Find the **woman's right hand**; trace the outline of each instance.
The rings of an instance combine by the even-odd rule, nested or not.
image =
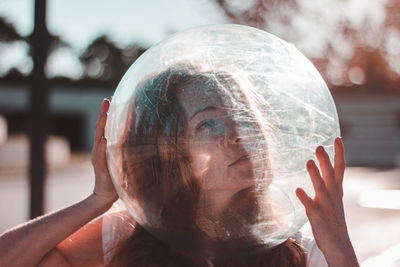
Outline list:
[[[108,112],[107,114],[110,104],[110,100],[104,99],[100,108],[95,128],[94,144],[91,155],[91,161],[94,169],[95,175],[95,185],[93,193],[99,200],[103,201],[111,206],[118,198],[118,196],[111,180],[111,177],[108,168],[106,160],[106,149],[107,141],[104,135],[106,122],[107,122]]]
[[[94,146],[92,152],[92,162],[95,173],[95,186],[92,194],[78,203],[32,220],[28,223],[17,226],[0,235],[0,266],[100,266],[103,262],[102,237],[102,222],[101,218],[89,224],[88,223],[108,210],[118,197],[111,180],[106,161],[106,140],[103,135],[107,119],[107,114],[110,104],[109,99],[104,99],[99,114],[95,129]]]

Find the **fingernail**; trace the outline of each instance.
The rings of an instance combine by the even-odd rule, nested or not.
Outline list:
[[[307,167],[312,167],[314,163],[314,161],[313,160],[309,160],[307,163]]]
[[[317,149],[318,152],[323,152],[324,151],[324,147],[322,146],[318,146]]]

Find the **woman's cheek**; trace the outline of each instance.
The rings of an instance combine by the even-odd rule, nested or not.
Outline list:
[[[193,164],[192,169],[193,167],[193,171],[196,177],[201,177],[206,174],[210,167],[211,155],[208,153],[198,153],[198,154],[194,156]]]
[[[221,167],[227,163],[223,161],[224,157],[217,148],[214,144],[202,144],[198,146],[192,146],[190,150],[191,160],[191,167],[194,175],[198,180],[199,184],[206,186],[212,186],[218,179],[217,177],[221,176]]]

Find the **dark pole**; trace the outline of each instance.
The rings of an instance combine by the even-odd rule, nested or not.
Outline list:
[[[30,96],[30,114],[31,118],[30,123],[30,218],[34,218],[43,214],[44,204],[44,189],[46,172],[45,151],[45,142],[47,133],[48,107],[48,83],[44,71],[45,65],[50,44],[50,36],[46,27],[46,0],[35,0],[35,14],[34,29],[31,38],[31,44],[33,55],[33,67]]]

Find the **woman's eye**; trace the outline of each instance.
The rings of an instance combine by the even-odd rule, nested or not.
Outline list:
[[[202,121],[196,129],[196,131],[202,134],[211,135],[219,135],[224,134],[225,130],[226,132],[226,127],[225,127],[223,122],[221,121],[211,120]]]
[[[197,128],[198,129],[206,129],[215,128],[216,124],[215,122],[211,121],[207,120],[209,121],[205,121],[201,123],[200,124]]]

